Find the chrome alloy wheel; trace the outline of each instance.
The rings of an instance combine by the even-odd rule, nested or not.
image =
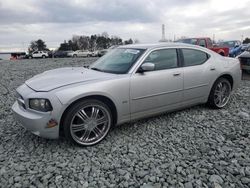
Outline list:
[[[228,102],[230,98],[231,88],[231,86],[229,82],[224,80],[221,80],[217,85],[215,88],[214,93],[214,102],[217,107],[221,108],[225,106]]]
[[[107,109],[100,105],[96,104],[91,104],[83,107],[79,110],[76,112],[71,121],[70,128],[70,133],[75,142],[79,143],[81,145],[92,145],[99,142],[101,140],[105,137],[109,130],[111,125],[111,118],[109,113]]]

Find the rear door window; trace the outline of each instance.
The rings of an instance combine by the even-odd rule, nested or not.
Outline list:
[[[202,51],[193,49],[182,49],[183,56],[184,60],[184,65],[185,67],[189,66],[193,66],[200,65],[204,63],[208,60],[210,56],[206,53]]]

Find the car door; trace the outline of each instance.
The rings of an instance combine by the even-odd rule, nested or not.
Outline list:
[[[214,65],[213,64],[211,55],[203,51],[195,49],[182,49],[183,60],[184,84],[184,91],[183,104],[185,105],[189,105],[195,103],[204,102],[209,94],[212,80],[217,77],[217,73]]]
[[[83,51],[82,49],[79,53],[80,58],[81,57],[84,57],[85,55],[84,49]]]
[[[182,101],[183,89],[183,71],[181,67],[179,67],[178,58],[176,49],[159,49],[151,52],[147,57],[142,64],[148,62],[155,63],[155,69],[154,71],[139,73],[132,74],[130,81],[130,103],[131,119],[133,119],[152,114],[161,112],[169,109],[178,107]]]
[[[42,57],[43,53],[44,52],[40,51],[38,53],[38,57]]]

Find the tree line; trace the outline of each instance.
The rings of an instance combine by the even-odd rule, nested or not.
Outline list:
[[[58,50],[67,51],[74,50],[72,51],[81,50],[86,50],[93,51],[97,50],[106,49],[112,46],[117,45],[124,45],[136,43],[140,42],[136,39],[133,41],[131,38],[127,40],[123,41],[120,37],[116,36],[111,36],[110,38],[107,32],[103,32],[102,34],[95,34],[90,36],[80,35],[73,35],[73,36],[70,40],[66,41],[66,40],[62,43],[60,45],[58,49]],[[38,41],[31,41],[29,48],[29,52],[31,53],[35,51],[41,51],[46,50],[44,51],[49,51],[44,41],[40,39],[36,40]],[[250,38],[246,38],[243,40],[243,44],[246,43],[250,43]]]
[[[131,38],[127,40],[123,41],[120,37],[116,36],[111,36],[110,38],[107,32],[103,32],[102,34],[95,34],[90,36],[82,35],[73,35],[73,36],[70,40],[66,41],[66,40],[62,43],[60,45],[58,49],[58,50],[67,51],[74,50],[72,51],[81,50],[86,50],[93,51],[97,50],[106,49],[112,46],[117,45],[125,45],[129,44],[138,43],[139,41],[135,39],[134,42]],[[36,41],[31,41],[29,48],[29,52],[37,51],[48,50],[47,46],[43,40],[39,39]]]

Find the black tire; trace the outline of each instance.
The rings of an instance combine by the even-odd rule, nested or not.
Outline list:
[[[91,146],[96,144],[100,142],[105,138],[109,131],[112,126],[113,119],[112,118],[112,114],[109,106],[102,102],[94,99],[84,100],[76,103],[72,106],[70,108],[67,112],[64,118],[63,125],[62,123],[65,136],[68,140],[72,142],[81,146]],[[95,108],[94,113],[93,112],[93,107]],[[94,119],[93,113],[96,117]],[[104,122],[105,118],[108,120]],[[99,120],[99,124],[98,123]]]
[[[225,78],[221,78],[223,77],[219,78],[218,78],[213,85],[212,89],[211,89],[207,103],[207,105],[215,109],[220,109],[226,106],[230,98],[231,94],[232,87],[230,82]],[[217,94],[218,92],[219,86],[220,84],[225,85],[223,86],[227,87],[229,93],[225,93],[225,98],[224,102],[221,103],[223,104],[218,104],[217,99],[218,101],[219,95]],[[224,100],[222,99],[221,99],[222,101]]]
[[[75,54],[72,56],[75,58],[78,56]]]
[[[45,59],[47,57],[44,55],[42,55],[42,58]]]

